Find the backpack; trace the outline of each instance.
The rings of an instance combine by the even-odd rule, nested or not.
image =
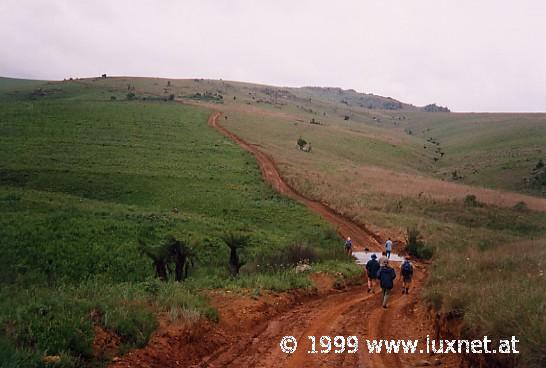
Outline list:
[[[405,276],[409,276],[411,275],[413,271],[411,263],[409,261],[405,261],[402,266],[401,271],[402,275]]]

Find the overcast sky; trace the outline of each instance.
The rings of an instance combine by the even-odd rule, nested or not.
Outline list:
[[[435,102],[458,111],[546,111],[546,0],[368,0],[338,1],[306,0],[158,0],[154,1],[126,0],[0,0],[0,76],[48,79],[62,79],[70,76],[123,75],[177,78],[218,78],[286,86],[335,86],[388,96],[418,105]]]

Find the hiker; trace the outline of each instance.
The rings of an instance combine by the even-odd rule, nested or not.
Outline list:
[[[403,289],[402,293],[408,294],[409,292],[409,288],[411,284],[413,273],[413,266],[410,261],[410,257],[406,256],[404,261],[401,266],[401,272],[403,284]]]
[[[383,293],[383,303],[382,301],[383,308],[387,308],[387,304],[390,293],[393,287],[393,282],[396,277],[395,270],[389,266],[388,261],[383,265],[381,266],[377,273],[377,277],[379,280]]]
[[[386,242],[385,247],[387,258],[390,259],[391,251],[392,251],[393,243],[390,236]]]
[[[374,292],[374,284],[376,283],[377,277],[377,273],[380,267],[378,260],[377,262],[377,257],[375,254],[371,254],[371,259],[367,262],[365,267],[366,267],[368,279],[368,293],[372,292],[373,294]]]
[[[345,251],[348,256],[351,256],[352,254],[352,241],[350,237],[347,237],[347,239],[345,243]]]
[[[379,265],[382,266],[386,265],[388,262],[388,258],[386,256],[386,252],[382,252],[382,254],[380,258],[379,259]]]

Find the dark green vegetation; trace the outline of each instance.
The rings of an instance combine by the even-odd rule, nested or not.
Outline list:
[[[0,93],[0,337],[0,367],[39,367],[45,355],[60,355],[63,367],[97,363],[92,348],[94,329],[100,327],[118,335],[121,340],[121,350],[144,345],[157,325],[156,315],[163,310],[175,319],[188,314],[214,320],[218,317],[198,291],[203,288],[238,287],[282,290],[310,285],[307,277],[276,265],[284,250],[296,244],[308,244],[323,262],[317,269],[336,270],[348,274],[359,272],[337,250],[339,239],[328,225],[297,203],[277,195],[264,183],[253,157],[207,126],[208,111],[182,105],[172,101],[126,100],[128,88],[137,96],[147,95],[140,87],[107,85],[105,81],[73,81],[56,83],[11,85]],[[245,264],[233,279],[228,268],[229,252],[222,239],[226,231],[237,231],[248,235],[248,244],[237,255]],[[160,282],[156,277],[156,259],[163,246],[170,252],[165,261],[181,266],[181,278],[176,271],[161,276],[169,282]],[[184,260],[171,255],[183,249],[192,255]],[[268,267],[258,268],[258,261],[266,260]]]

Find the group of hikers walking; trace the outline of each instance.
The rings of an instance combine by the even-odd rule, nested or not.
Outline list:
[[[387,305],[390,294],[394,286],[394,281],[396,278],[396,272],[393,267],[390,266],[389,262],[393,247],[393,242],[389,237],[385,244],[385,249],[378,261],[376,254],[372,254],[365,267],[367,272],[368,292],[374,293],[374,287],[378,282],[383,294],[382,304],[383,308],[387,308]],[[412,281],[413,273],[413,266],[410,261],[410,257],[406,256],[400,267],[400,272],[402,280],[402,294],[409,294],[409,289]],[[352,241],[350,237],[348,237],[345,243],[345,250],[348,255],[352,255]]]

